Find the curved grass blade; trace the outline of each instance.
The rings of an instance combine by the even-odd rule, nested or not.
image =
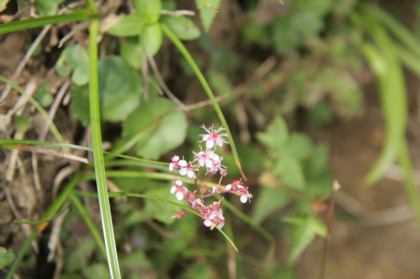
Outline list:
[[[5,148],[19,149],[19,145],[29,145],[34,146],[38,145],[41,146],[56,147],[73,149],[78,150],[82,150],[86,151],[93,152],[93,149],[88,147],[78,145],[63,143],[59,143],[43,141],[31,140],[20,140],[4,139],[0,139],[0,147]],[[111,155],[111,156],[129,160],[135,161],[137,166],[149,167],[157,169],[163,169],[167,170],[169,163],[165,162],[149,160],[127,155],[120,154],[104,151],[103,153],[107,155]],[[125,163],[121,161],[111,161],[107,162],[107,165],[129,165],[129,163]]]
[[[0,34],[10,33],[11,32],[33,28],[44,26],[50,24],[62,23],[67,22],[72,22],[88,20],[97,17],[98,15],[97,13],[84,10],[79,10],[74,13],[42,17],[23,20],[8,23],[0,24]]]
[[[228,139],[234,156],[235,162],[240,172],[243,179],[247,180],[242,168],[237,151],[233,138],[228,125],[218,103],[217,102],[213,93],[204,76],[200,70],[192,57],[188,51],[183,44],[176,36],[166,25],[162,23],[161,25],[162,29],[165,34],[174,44],[182,54],[192,69],[199,80],[203,88],[211,101],[214,108],[217,114],[219,119],[226,130],[228,134]]]
[[[38,111],[47,123],[51,131],[57,140],[59,142],[63,144],[64,144],[64,140],[55,125],[51,119],[48,114],[37,101],[26,93],[24,89],[12,81],[1,75],[0,76],[0,81],[2,81],[7,84],[8,84],[22,95],[26,97],[29,101]],[[63,149],[67,152],[69,150]]]
[[[60,209],[63,204],[67,199],[72,192],[75,186],[82,180],[82,175],[76,174],[70,181],[64,189],[57,197],[57,198],[50,206],[40,219],[51,219],[54,214]],[[32,232],[26,240],[23,245],[16,257],[5,279],[12,279],[18,268],[23,258],[26,254],[32,243],[36,238],[38,234],[36,233],[38,225]]]
[[[170,200],[162,198],[156,196],[140,194],[141,193],[119,192],[110,192],[108,197],[131,197],[149,199],[167,203],[178,207],[182,209],[183,210],[188,211],[197,216],[201,218],[203,218],[203,216],[195,211],[191,210],[191,208],[186,206],[185,205],[180,203],[174,202]],[[238,250],[236,246],[230,238],[226,234],[224,231],[216,227],[219,231],[221,233],[237,252],[238,252]],[[83,192],[78,191],[74,193],[79,194],[84,196],[95,197],[96,197],[96,194]]]
[[[101,129],[100,117],[99,96],[98,71],[98,46],[97,41],[99,30],[99,19],[92,19],[90,23],[89,31],[89,104],[93,154],[97,188],[100,211],[103,231],[106,249],[109,268],[111,278],[115,278],[120,279],[121,277],[119,266],[118,257],[115,241],[111,212],[106,181],[105,168],[105,164],[103,155]]]
[[[77,197],[73,194],[70,197],[70,198],[72,202],[75,206],[81,216],[90,230],[98,246],[101,251],[103,256],[106,258],[107,256],[105,245],[100,233],[90,217],[88,213],[82,204]]]

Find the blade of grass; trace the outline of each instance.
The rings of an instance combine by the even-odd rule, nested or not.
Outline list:
[[[237,151],[231,132],[219,105],[213,93],[204,76],[192,57],[188,51],[183,44],[176,36],[166,25],[162,23],[162,29],[165,34],[172,42],[178,49],[182,54],[192,69],[199,80],[203,88],[211,101],[214,108],[223,126],[226,130],[228,134],[228,139],[234,156],[235,162],[240,172],[243,179],[247,180],[242,168]]]
[[[81,216],[90,230],[98,246],[101,251],[103,256],[106,258],[107,256],[105,246],[102,238],[100,234],[100,233],[86,210],[82,204],[77,197],[73,194],[70,197],[70,198],[72,202],[75,206]]]
[[[90,118],[94,164],[99,204],[103,231],[107,255],[110,274],[111,278],[121,278],[113,228],[112,218],[111,213],[105,174],[105,165],[102,147],[101,124],[100,119],[99,96],[98,73],[98,68],[97,64],[98,56],[98,46],[97,41],[99,30],[99,19],[92,19],[90,23],[89,31],[89,96]]]
[[[147,199],[152,199],[157,201],[164,202],[169,204],[174,205],[186,211],[188,211],[197,216],[201,218],[205,218],[203,216],[185,205],[180,203],[174,202],[170,200],[158,197],[159,196],[146,195],[138,193],[122,192],[111,192],[110,194],[109,192],[109,197],[113,198],[114,197],[131,197]],[[239,251],[234,243],[224,231],[216,227],[216,228],[226,239],[232,246],[235,250],[237,252]],[[89,193],[78,191],[74,193],[77,194],[90,197],[96,197],[97,195],[93,193]]]
[[[15,83],[5,77],[1,75],[0,76],[0,81],[2,81],[7,84],[8,84],[22,95],[28,98],[29,102],[34,106],[44,119],[49,127],[51,131],[57,140],[59,142],[63,144],[64,144],[64,140],[53,122],[46,111],[43,108],[35,99],[27,94],[24,89]],[[65,152],[69,152],[68,151],[65,147],[64,150]]]
[[[83,176],[76,174],[65,187],[63,191],[59,194],[57,198],[50,206],[41,218],[47,220],[52,218],[61,207],[67,199],[73,190],[76,185],[83,179]],[[32,232],[26,240],[23,245],[16,257],[5,279],[12,279],[18,268],[23,258],[26,254],[32,243],[36,238],[38,234],[36,232],[38,227],[42,225],[42,224],[34,228]]]
[[[83,146],[63,143],[48,142],[44,141],[30,140],[22,140],[4,139],[0,139],[0,147],[4,148],[15,149],[19,149],[19,146],[24,145],[35,145],[53,147],[70,148],[68,149],[82,150],[86,151],[93,152],[92,148],[87,147]],[[134,166],[139,166],[152,168],[164,170],[168,170],[169,162],[163,162],[143,159],[137,157],[109,152],[104,151],[104,154],[136,162],[131,165]],[[121,160],[107,161],[107,165],[111,166],[118,165],[127,166],[131,163],[126,161]]]
[[[67,22],[72,22],[88,20],[93,18],[98,17],[98,14],[94,12],[83,10],[79,10],[74,13],[42,17],[23,20],[8,23],[0,24],[0,34],[10,33],[11,32],[33,28],[44,26],[50,24],[62,23]]]

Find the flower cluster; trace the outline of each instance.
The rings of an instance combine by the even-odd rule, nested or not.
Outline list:
[[[225,186],[220,185],[223,177],[227,175],[227,167],[222,164],[223,157],[216,153],[216,149],[223,146],[227,142],[224,137],[229,136],[222,132],[226,129],[221,127],[215,131],[214,126],[207,128],[203,125],[201,126],[206,132],[206,134],[201,134],[201,142],[205,142],[206,149],[204,150],[200,145],[200,152],[193,152],[195,158],[188,162],[176,155],[171,158],[172,162],[169,165],[169,170],[173,171],[174,169],[178,170],[180,175],[195,179],[196,191],[190,191],[187,187],[183,186],[183,182],[180,180],[173,181],[173,185],[170,191],[179,201],[186,200],[190,204],[192,209],[202,215],[205,218],[203,224],[211,229],[216,227],[220,229],[224,226],[225,220],[221,206],[222,198],[216,202],[206,205],[203,199],[211,197],[217,194],[231,193],[240,196],[240,201],[243,203],[249,202],[253,195],[248,191],[248,187],[242,185],[241,180],[237,180]],[[202,185],[199,192],[197,189],[197,175],[202,168],[206,169],[205,175],[209,174],[215,174],[219,173],[220,176],[219,185],[210,189],[207,185]],[[186,212],[173,212],[177,214],[171,218],[184,218]]]

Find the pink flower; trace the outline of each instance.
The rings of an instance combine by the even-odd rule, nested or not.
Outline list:
[[[180,160],[179,163],[179,174],[183,176],[187,175],[190,178],[195,178],[195,171],[194,167],[191,162],[188,163],[184,160]]]
[[[175,156],[177,155],[173,156],[171,159],[172,161],[169,165],[169,171],[172,171],[174,168],[177,169],[179,168],[179,158],[180,160],[179,156]]]
[[[223,228],[223,227],[225,223],[225,219],[223,215],[223,212],[220,206],[222,199],[217,202],[214,202],[213,205],[210,205],[206,212],[203,215],[205,219],[203,223],[206,227],[210,227],[211,230],[215,227],[219,228],[219,229]]]
[[[227,133],[221,134],[217,134],[221,131],[226,129],[221,126],[219,129],[215,130],[213,124],[210,128],[206,128],[203,124],[201,127],[208,133],[199,135],[202,137],[202,141],[206,142],[206,148],[209,149],[214,148],[212,147],[217,146],[222,147],[224,143],[229,143],[222,137],[227,137],[228,135]]]
[[[177,180],[172,184],[174,184],[170,190],[171,194],[173,194],[175,193],[176,198],[180,201],[184,199],[184,195],[185,197],[189,191],[188,190],[186,187],[182,186],[183,184],[181,180]]]

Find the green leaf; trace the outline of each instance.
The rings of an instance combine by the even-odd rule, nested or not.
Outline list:
[[[63,1],[61,0],[37,0],[35,3],[35,8],[37,15],[42,16],[46,16],[55,15],[57,12],[59,4]]]
[[[307,158],[308,158],[311,153],[313,147],[311,139],[305,134],[299,133],[292,133],[285,145],[282,154],[282,156],[286,156],[291,158],[295,158],[296,160],[301,161]]]
[[[266,218],[275,211],[282,208],[289,203],[290,199],[287,195],[285,195],[277,189],[264,187],[261,188],[252,213],[251,218],[255,223],[259,224]]]
[[[156,23],[145,26],[143,31],[141,35],[140,36],[140,43],[144,50],[147,55],[151,57],[155,55],[159,50],[161,46],[162,42],[162,32],[161,27],[159,23]]]
[[[155,219],[166,224],[170,224],[174,222],[175,219],[169,217],[176,215],[170,211],[179,211],[179,208],[171,204],[164,202],[157,202],[151,199],[145,199],[145,203],[144,212],[149,218]],[[161,186],[145,192],[145,195],[152,196],[156,196],[160,198],[171,200],[176,200],[175,196],[170,193],[171,185]]]
[[[2,269],[8,265],[15,259],[15,255],[13,251],[12,250],[8,250],[3,247],[0,247],[0,269]]]
[[[282,151],[283,148],[289,136],[287,126],[285,122],[282,117],[276,116],[271,124],[267,128],[266,132],[260,132],[256,135],[258,140],[265,145],[270,149],[277,151]]]
[[[122,16],[116,24],[108,30],[107,31],[108,34],[121,37],[136,36],[140,35],[143,29],[145,23],[144,19],[141,14],[137,13],[133,13],[131,14]]]
[[[297,226],[297,228],[294,234],[294,238],[291,252],[288,259],[288,263],[292,265],[297,258],[307,247],[311,243],[317,234],[318,235],[323,237],[327,237],[327,231],[326,227],[323,222],[314,216],[311,215],[306,217],[288,217],[284,218],[285,222],[293,224]]]
[[[87,278],[104,278],[102,279],[110,278],[109,270],[107,265],[103,263],[96,263],[86,266],[82,271],[83,275]]]
[[[155,23],[159,20],[161,9],[162,11],[162,5],[161,0],[136,0],[134,1],[136,8],[137,12],[140,13],[147,23]]]
[[[86,60],[82,61],[81,62],[75,68],[73,72],[72,77],[73,82],[77,85],[84,85],[88,83],[89,79],[89,62]]]
[[[140,41],[136,38],[127,38],[124,42],[121,49],[121,57],[129,64],[134,68],[136,69],[140,69],[142,64],[142,56],[144,52],[142,47],[139,42]]]
[[[190,267],[184,272],[180,278],[182,279],[197,278],[204,279],[208,279],[215,278],[214,274],[213,274],[209,264],[197,262]]]
[[[25,116],[21,116],[17,115],[19,116],[15,116],[14,121],[17,127],[20,132],[24,133],[28,130],[30,126],[30,122],[29,122],[28,118],[24,117]]]
[[[69,251],[67,252],[68,258],[65,260],[66,264],[66,270],[69,272],[74,272],[81,269],[85,268],[88,263],[87,263],[85,255],[89,253],[92,253],[96,248],[97,247],[95,242],[90,238],[92,237],[80,237],[76,240],[77,242],[76,248],[73,252]]]
[[[99,87],[101,115],[103,121],[117,122],[123,120],[137,107],[140,102],[140,95],[142,91],[142,82],[137,72],[131,67],[120,57],[108,57],[98,62]],[[74,113],[85,126],[89,123],[89,90],[87,85],[83,86],[75,86],[71,106]]]
[[[137,154],[145,158],[152,159],[156,159],[170,150],[180,145],[186,139],[187,122],[184,113],[175,109],[176,107],[173,103],[166,99],[160,98],[156,98],[144,103],[129,115],[123,126],[123,134],[124,138],[129,140],[136,139],[136,150]]]
[[[37,89],[35,96],[36,98],[43,107],[47,107],[50,106],[54,99],[53,95],[50,93],[49,88],[49,84],[44,82],[40,83]]]
[[[177,37],[182,40],[192,40],[196,39],[200,37],[201,33],[197,26],[188,18],[184,16],[175,16],[165,15],[161,17],[160,21],[166,24]]]
[[[305,187],[305,178],[301,166],[298,161],[294,158],[283,156],[281,156],[276,162],[274,166],[272,171],[280,176],[282,185],[298,190],[303,190]]]
[[[310,175],[315,175],[321,172],[326,169],[328,163],[329,155],[329,149],[328,145],[324,144],[320,144],[313,150],[311,155],[305,165],[305,169],[309,176]]]
[[[207,32],[209,31],[217,12],[208,6],[207,6],[205,2],[206,2],[210,5],[215,9],[218,9],[220,6],[221,0],[195,0],[196,5],[200,13],[200,15],[201,21],[205,31]]]
[[[81,47],[80,45],[76,44],[77,45],[72,45],[64,49],[56,63],[56,71],[62,76],[69,76],[72,71],[78,67],[82,67],[86,66],[86,61],[88,61],[88,56],[86,50]]]

